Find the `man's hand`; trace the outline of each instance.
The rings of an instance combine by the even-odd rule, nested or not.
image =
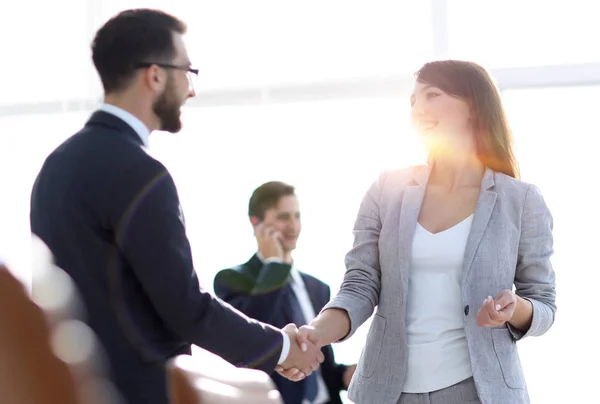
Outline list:
[[[314,371],[318,369],[319,364],[323,362],[324,356],[319,347],[310,342],[306,343],[302,350],[297,341],[298,328],[293,324],[289,324],[282,329],[288,334],[290,341],[290,351],[284,363],[277,367],[276,371],[283,376],[293,381],[299,381],[309,375]]]
[[[347,366],[344,372],[343,377],[344,388],[347,390],[349,386],[356,369],[357,365],[355,364]]]
[[[279,240],[280,234],[271,226],[267,226],[264,222],[259,224],[255,228],[255,235],[257,242],[259,252],[264,259],[271,258],[279,258],[283,260],[284,255],[282,247]]]
[[[507,322],[511,320],[515,311],[517,301],[517,297],[511,290],[502,290],[494,300],[491,296],[485,299],[476,317],[476,322],[481,327],[498,327],[502,326]]]

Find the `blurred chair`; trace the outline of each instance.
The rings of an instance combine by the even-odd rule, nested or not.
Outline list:
[[[214,358],[206,361],[187,355],[181,355],[173,358],[168,362],[167,367],[171,400],[171,404],[282,404],[281,396],[269,377],[266,373],[257,370],[234,367],[217,356],[206,353]]]
[[[32,297],[28,296],[23,286],[10,272],[6,266],[0,266],[0,393],[2,404],[117,404],[122,402],[111,383],[104,378],[99,347],[94,334],[88,326],[78,318],[81,312],[73,282],[63,271],[53,265],[51,254],[41,241],[35,238],[32,251],[33,274],[32,279]]]
[[[68,366],[52,353],[50,332],[41,309],[29,299],[22,284],[3,265],[0,269],[0,390],[3,403],[10,404],[30,403],[35,404],[77,404],[75,388]]]

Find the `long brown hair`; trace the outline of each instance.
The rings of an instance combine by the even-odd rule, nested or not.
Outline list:
[[[487,167],[515,178],[520,176],[518,164],[514,155],[512,134],[508,124],[498,89],[487,71],[481,66],[473,62],[456,60],[443,60],[426,63],[415,74],[417,81],[436,87],[448,94],[463,99],[468,102],[476,118],[474,123],[476,150],[479,160]]]

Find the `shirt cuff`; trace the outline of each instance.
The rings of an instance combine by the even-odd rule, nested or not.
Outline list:
[[[277,364],[278,365],[282,364],[287,359],[290,349],[290,339],[286,332],[282,331],[281,331],[283,339],[283,343],[281,353],[279,360]]]
[[[281,258],[277,257],[272,257],[264,259],[264,263],[267,264],[273,262],[279,263],[283,263],[283,260]]]

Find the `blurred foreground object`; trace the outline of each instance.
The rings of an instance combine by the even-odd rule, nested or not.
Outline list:
[[[39,239],[34,238],[32,248],[32,297],[28,296],[24,287],[10,272],[6,266],[0,264],[0,390],[3,404],[116,404],[122,403],[112,385],[102,377],[99,348],[93,333],[87,325],[79,319],[82,311],[78,303],[75,288],[70,278],[52,263],[52,255]]]
[[[185,354],[172,358],[168,363],[168,373],[171,404],[282,404],[281,397],[267,373],[257,370],[234,367],[216,355],[202,352],[202,360]],[[204,360],[208,355],[212,356],[210,360]]]

